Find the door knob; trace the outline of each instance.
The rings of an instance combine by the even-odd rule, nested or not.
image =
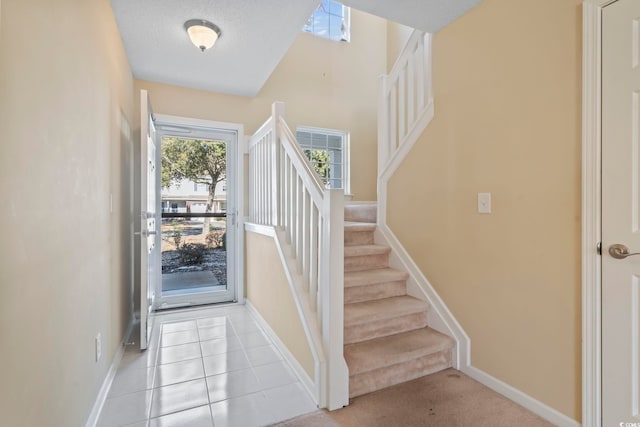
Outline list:
[[[628,247],[623,244],[614,244],[609,247],[608,251],[611,256],[616,259],[624,259],[630,256],[640,255],[640,253],[630,253]]]

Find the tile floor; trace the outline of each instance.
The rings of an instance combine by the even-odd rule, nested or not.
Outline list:
[[[149,349],[144,352],[139,352],[137,341],[127,346],[101,414],[98,426],[164,427],[173,426],[205,427],[249,427],[266,425],[316,410],[316,406],[293,372],[244,306],[234,305],[219,307],[178,311],[157,316]]]

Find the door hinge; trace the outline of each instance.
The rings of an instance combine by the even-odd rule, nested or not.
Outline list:
[[[597,252],[598,255],[602,255],[602,242],[598,242],[596,246]]]

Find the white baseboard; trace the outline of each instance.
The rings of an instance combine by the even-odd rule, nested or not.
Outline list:
[[[131,320],[126,330],[123,338],[113,359],[109,369],[100,389],[93,406],[86,423],[84,427],[95,427],[99,419],[102,410],[118,368],[124,353],[126,341],[129,337],[132,331],[133,325],[133,320]]]
[[[541,402],[517,389],[479,369],[471,366],[461,368],[462,372],[484,385],[518,404],[553,424],[559,427],[579,427],[581,424],[575,420],[565,415],[553,408]]]
[[[318,391],[314,383],[305,370],[274,331],[249,300],[245,300],[246,307],[255,318],[260,327],[264,330],[267,335],[292,369],[309,394],[317,405],[319,401]]]

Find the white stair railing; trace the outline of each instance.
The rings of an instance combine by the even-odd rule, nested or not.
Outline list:
[[[431,53],[431,35],[420,31],[414,30],[389,75],[380,78],[378,121],[378,208],[376,240],[391,247],[390,266],[408,272],[407,288],[410,295],[417,296],[428,302],[431,307],[428,314],[429,326],[454,338],[457,344],[454,353],[453,364],[455,368],[462,369],[470,366],[470,347],[469,338],[436,291],[387,223],[387,201],[388,183],[395,172],[434,117],[434,103],[432,87]]]
[[[311,166],[284,119],[284,103],[275,102],[272,109],[272,115],[252,137],[249,146],[249,220],[254,223],[275,227],[277,235],[289,249],[293,261],[291,268],[302,290],[297,297],[304,299],[316,316],[304,320],[309,323],[305,326],[319,333],[326,366],[324,373],[319,376],[320,404],[333,410],[348,405],[348,369],[343,355],[344,233],[344,193],[342,189],[329,189],[324,186],[319,176]]]
[[[390,73],[380,77],[378,115],[378,202],[386,202],[386,183],[433,117],[433,99],[431,79],[431,34],[414,30]],[[386,217],[383,207],[383,203],[379,203],[380,208],[378,218],[384,221]]]

